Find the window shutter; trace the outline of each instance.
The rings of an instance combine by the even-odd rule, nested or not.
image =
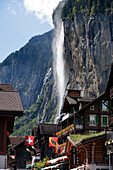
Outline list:
[[[90,115],[88,113],[87,118],[87,123],[89,126],[90,122]]]
[[[96,125],[99,125],[99,117],[100,116],[96,115]]]
[[[104,117],[104,125],[108,126],[107,125],[107,117]]]
[[[102,119],[102,125],[107,126],[108,125],[107,122],[107,116],[103,116]]]
[[[102,101],[100,101],[100,110],[102,110]]]
[[[108,110],[110,111],[111,104],[109,100],[108,103]]]

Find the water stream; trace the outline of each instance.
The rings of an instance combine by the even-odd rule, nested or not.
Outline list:
[[[56,25],[54,38],[53,43],[53,47],[54,63],[54,71],[55,79],[57,87],[58,95],[58,103],[59,107],[55,122],[55,124],[60,116],[60,112],[62,104],[62,101],[65,89],[65,68],[64,64],[65,65],[63,57],[63,53],[64,37],[64,30],[63,23],[60,19],[60,21],[57,21],[57,25]]]

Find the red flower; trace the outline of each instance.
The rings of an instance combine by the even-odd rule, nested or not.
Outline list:
[[[65,160],[70,159],[67,157],[65,158],[63,159]]]

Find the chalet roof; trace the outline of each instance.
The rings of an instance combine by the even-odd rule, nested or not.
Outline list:
[[[76,115],[82,112],[86,109],[93,105],[97,102],[104,99],[105,93],[106,92],[103,93],[89,103],[85,105],[82,109],[79,110],[75,113],[70,116],[71,117],[66,118],[69,119],[69,118],[74,116],[74,114],[76,114]],[[61,121],[59,124],[61,124],[63,122]],[[66,120],[66,119],[65,119],[65,120]]]
[[[10,137],[11,141],[12,147],[16,147],[20,144],[24,142],[25,142],[25,137],[20,137],[12,136]]]
[[[15,112],[21,112],[22,115],[23,113],[23,109],[21,101],[19,94],[19,92],[15,91],[0,91],[0,112],[3,112],[1,113],[5,112],[9,112],[11,111],[13,115],[13,112],[17,113]]]
[[[40,131],[40,134],[43,135],[52,135],[53,137],[53,133],[58,131],[57,126],[57,124],[51,124],[39,123],[38,127]]]
[[[74,135],[72,135],[76,137],[74,138],[78,138],[78,142],[76,139],[76,143],[73,139],[72,137],[71,139],[71,136],[67,138],[72,142],[72,144],[79,146],[77,145],[81,144],[79,145],[83,144],[81,145],[85,144],[99,140],[102,138],[105,138],[106,136],[107,135],[103,132],[104,133],[100,133],[92,135],[84,136],[86,135],[79,135],[80,136],[81,136],[79,140],[78,135]]]
[[[89,103],[84,106],[83,108],[78,111],[78,112],[81,111],[86,110],[84,109],[88,108],[93,105],[98,101],[102,100],[104,98],[105,94],[105,92],[101,94],[96,98]]]
[[[14,89],[12,85],[8,84],[0,84],[0,91],[14,91]]]
[[[82,97],[84,98],[77,98],[77,101],[82,102],[80,101],[85,102],[91,102],[91,101],[95,99],[93,98],[88,98]]]
[[[77,104],[77,102],[72,98],[68,96],[66,96],[66,98],[69,104]]]

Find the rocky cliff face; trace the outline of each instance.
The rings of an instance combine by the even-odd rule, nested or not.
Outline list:
[[[49,31],[51,32],[46,33],[43,35],[33,37],[27,44],[18,51],[15,52],[10,55],[4,60],[2,64],[0,64],[0,83],[12,84],[13,85],[15,89],[19,91],[24,109],[29,109],[30,106],[35,103],[42,89],[44,79],[45,79],[46,74],[51,67],[52,70],[52,51],[51,46],[53,35],[53,31]]]
[[[74,21],[70,20],[66,20],[62,22],[64,22],[64,36],[65,34],[64,43],[64,56],[66,64],[66,70],[69,77],[69,87],[71,88],[80,89],[82,93],[83,96],[90,96],[95,97],[104,91],[109,77],[110,67],[113,57],[113,12],[109,12],[108,14],[98,14],[94,16],[85,16],[85,14],[76,14],[74,18]]]
[[[42,35],[36,36],[32,38],[31,39],[27,44],[18,51],[8,56],[0,65],[0,83],[5,84],[11,84],[13,85],[15,89],[19,91],[23,106],[25,111],[24,112],[24,116],[20,118],[16,118],[15,125],[14,129],[15,129],[13,135],[19,136],[30,135],[33,127],[37,125],[38,121],[43,122],[51,122],[53,123],[55,117],[56,111],[57,102],[55,88],[53,88],[54,81],[53,78],[53,65],[52,50],[53,30],[49,32]]]

